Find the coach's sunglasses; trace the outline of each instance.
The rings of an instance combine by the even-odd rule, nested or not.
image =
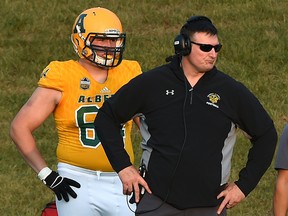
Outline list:
[[[204,44],[198,43],[191,41],[191,43],[199,46],[201,51],[206,52],[210,52],[212,49],[213,47],[216,53],[217,53],[221,50],[222,46],[222,44],[218,44],[214,46],[209,44]]]

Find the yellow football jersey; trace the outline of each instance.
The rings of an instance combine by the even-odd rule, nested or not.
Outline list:
[[[53,61],[43,70],[41,77],[38,83],[40,87],[56,89],[62,92],[62,96],[61,100],[54,111],[54,116],[59,138],[59,142],[57,148],[57,153],[58,161],[88,169],[104,171],[113,171],[108,159],[94,129],[93,123],[99,109],[105,100],[112,96],[122,86],[130,80],[141,73],[141,68],[137,61],[133,61],[123,60],[120,65],[109,70],[107,80],[102,84],[97,82],[93,79],[85,68],[80,65],[77,61],[70,60],[68,61]],[[121,131],[127,152],[130,156],[132,163],[134,158],[130,134],[131,136],[132,121],[128,121]]]

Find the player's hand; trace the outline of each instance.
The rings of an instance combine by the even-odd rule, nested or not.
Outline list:
[[[245,197],[244,193],[243,193],[235,183],[230,183],[217,197],[217,199],[224,197],[223,201],[222,202],[217,211],[217,214],[221,214],[222,210],[226,207],[227,208],[231,208],[233,207],[243,200]]]
[[[148,185],[145,180],[141,177],[138,171],[133,165],[130,166],[125,168],[118,173],[123,185],[123,194],[130,195],[133,191],[135,194],[135,199],[136,203],[138,203],[140,199],[140,190],[139,185],[142,186],[143,186],[148,193],[152,193]]]
[[[46,177],[46,178],[42,180],[44,184],[50,188],[56,195],[58,200],[61,200],[62,198],[67,202],[69,201],[69,197],[68,194],[74,198],[78,197],[77,196],[77,195],[73,189],[72,190],[71,186],[78,188],[80,188],[80,184],[77,182],[71,179],[60,176],[57,172],[53,171]]]

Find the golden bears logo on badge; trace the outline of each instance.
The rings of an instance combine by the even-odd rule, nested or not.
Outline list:
[[[205,102],[209,105],[211,105],[215,107],[219,108],[219,106],[217,104],[220,99],[220,96],[218,94],[214,93],[211,93],[207,96],[209,100],[209,102]]]
[[[84,90],[86,90],[90,88],[90,80],[89,79],[85,77],[86,78],[81,79],[80,84],[80,88]]]

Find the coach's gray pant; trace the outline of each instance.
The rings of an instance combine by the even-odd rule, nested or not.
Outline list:
[[[158,197],[148,193],[145,193],[143,197],[137,207],[136,214],[134,215],[138,216],[225,216],[227,215],[226,211],[226,207],[220,215],[217,214],[218,205],[217,207],[199,208],[193,208],[182,210],[177,209],[169,204],[165,203],[160,199]]]

